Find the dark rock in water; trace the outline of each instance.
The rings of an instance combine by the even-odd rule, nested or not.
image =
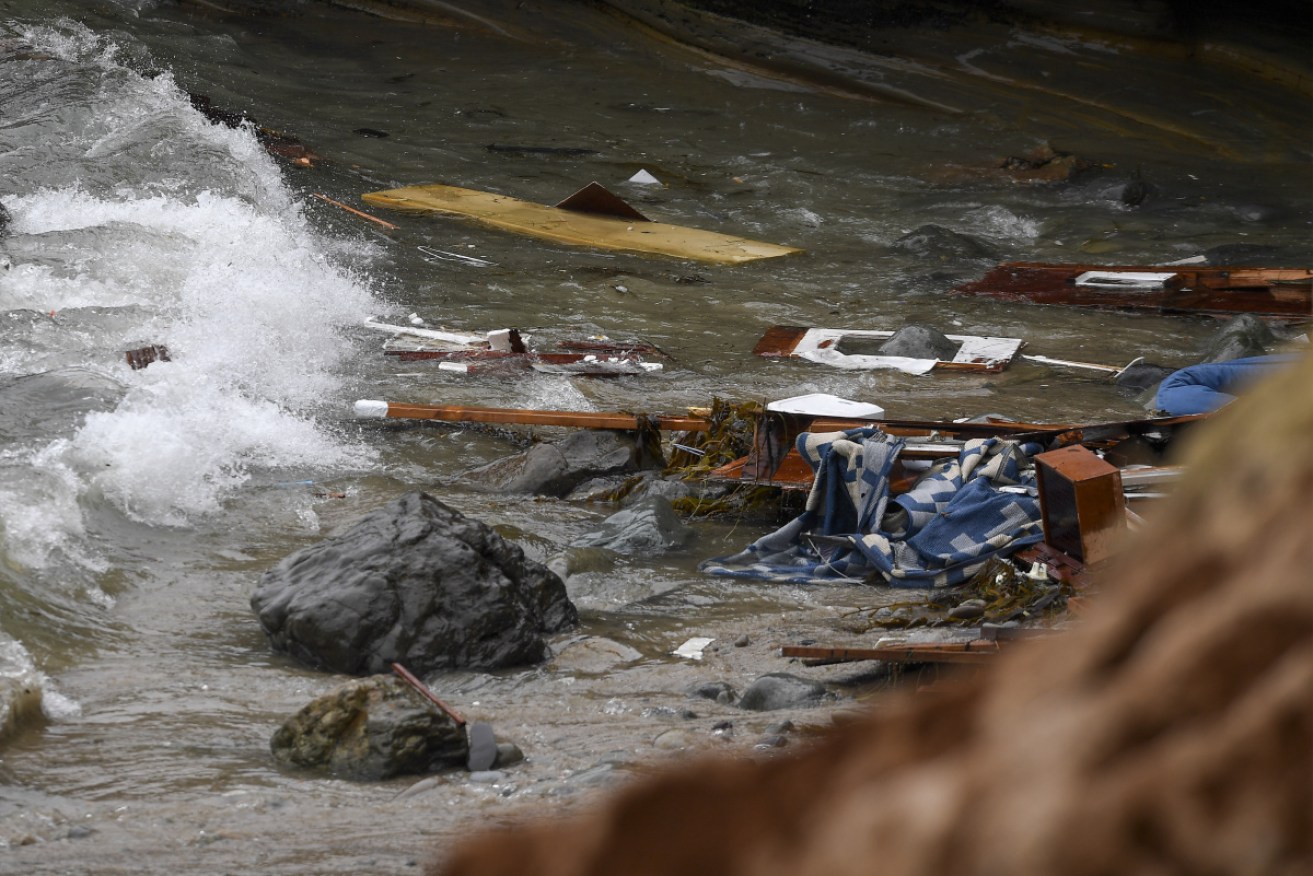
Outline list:
[[[989,247],[971,237],[934,224],[927,224],[905,234],[892,244],[892,248],[923,258],[931,264],[938,265],[964,261],[997,261],[997,253]]]
[[[668,500],[651,495],[608,517],[597,530],[589,533],[576,540],[575,545],[582,547],[600,547],[624,554],[652,555],[684,547],[693,537],[695,532],[678,517]]]
[[[378,780],[400,775],[422,774],[466,765],[468,751],[465,731],[453,719],[427,702],[405,683],[389,674],[350,681],[311,702],[274,732],[270,747],[275,758],[286,765],[325,770],[339,777],[358,780]]]
[[[915,324],[902,327],[878,347],[879,355],[926,359],[952,360],[957,352],[959,345],[948,339],[944,334],[933,328]]]
[[[12,222],[12,216],[6,207],[0,202],[0,239],[8,234],[10,226]]]
[[[1141,362],[1129,366],[1114,378],[1118,393],[1124,397],[1133,397],[1156,385],[1175,370],[1171,368],[1150,363]]]
[[[759,678],[746,689],[738,704],[740,708],[753,711],[770,711],[782,709],[816,706],[827,696],[826,688],[819,683],[786,673],[770,673]]]
[[[468,726],[468,746],[467,769],[471,772],[477,772],[489,770],[494,766],[498,755],[498,748],[492,726],[486,722],[476,722]]]
[[[724,705],[731,705],[737,700],[737,694],[731,685],[721,681],[699,683],[688,690],[689,696],[713,700]]]
[[[1270,327],[1260,318],[1252,314],[1241,314],[1231,319],[1220,328],[1209,341],[1202,352],[1201,362],[1210,363],[1223,362],[1241,358],[1264,355],[1277,340]]]
[[[250,601],[273,648],[311,666],[352,674],[387,672],[395,661],[418,673],[459,667],[494,668],[535,663],[548,656],[543,636],[575,626],[578,615],[560,578],[484,524],[466,517],[425,493],[410,493],[367,515],[341,534],[292,554],[263,575]]]
[[[563,497],[577,486],[592,478],[635,472],[648,465],[661,465],[660,459],[649,459],[630,432],[599,430],[577,430],[557,443],[540,443],[519,454],[476,469],[467,475],[471,480],[503,492],[528,493]]]

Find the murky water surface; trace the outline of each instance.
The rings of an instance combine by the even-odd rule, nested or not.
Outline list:
[[[848,373],[751,357],[753,344],[772,323],[892,329],[914,321],[952,333],[1022,337],[1033,353],[1118,365],[1143,354],[1167,366],[1190,364],[1217,324],[1205,319],[1067,311],[947,296],[998,260],[1164,262],[1232,244],[1260,245],[1290,265],[1309,262],[1308,98],[1225,67],[1108,44],[1003,32],[953,36],[854,71],[941,109],[847,97],[773,79],[664,43],[583,5],[487,3],[452,26],[417,26],[309,6],[285,17],[232,17],[201,5],[0,1],[0,200],[11,215],[0,294],[0,674],[43,691],[43,715],[0,749],[0,873],[411,872],[441,843],[512,812],[553,811],[669,755],[653,741],[678,726],[704,747],[747,751],[775,720],[823,726],[832,709],[761,716],[685,697],[693,681],[723,679],[740,688],[765,671],[800,671],[832,685],[840,708],[878,691],[881,681],[854,667],[802,668],[774,656],[780,643],[842,636],[850,612],[903,597],[877,588],[776,586],[705,578],[695,566],[769,531],[771,520],[700,522],[690,551],[658,559],[615,559],[566,582],[585,622],[541,668],[432,677],[443,696],[520,744],[529,758],[495,785],[447,774],[424,793],[403,794],[414,780],[361,785],[284,772],[271,762],[267,742],[276,724],[340,680],[270,654],[247,603],[263,569],[406,490],[421,488],[514,536],[535,559],[552,560],[609,512],[596,505],[486,495],[462,473],[519,448],[505,432],[352,421],[355,399],[672,413],[719,397],[755,401],[819,391],[882,404],[891,416],[943,419],[993,412],[1036,421],[1137,417],[1143,408],[1093,375],[1020,363],[998,376]],[[362,192],[439,181],[552,204],[595,179],[656,219],[800,246],[805,255],[727,267],[553,245],[442,218],[388,215],[400,228],[388,232],[312,196],[359,205]],[[516,325],[540,342],[589,335],[645,339],[670,354],[662,374],[600,382],[548,375],[479,379],[385,358],[365,318],[399,321],[414,312],[432,324],[476,332]],[[269,157],[250,132],[212,125],[189,104],[188,91],[299,138],[322,157],[310,170]],[[990,168],[1045,141],[1098,167],[1071,185],[1019,185]],[[972,239],[978,251],[917,252],[898,241],[930,223]],[[122,351],[166,343],[175,360],[131,372]],[[700,664],[670,654],[692,635],[716,639]],[[579,642],[582,635],[614,640],[638,653],[620,661]],[[478,255],[491,267],[434,259],[420,247]],[[1140,207],[1122,204],[1122,190],[1138,176],[1151,186]],[[589,150],[586,155],[488,149],[489,145]],[[724,719],[735,725],[729,742],[711,732]],[[643,168],[662,185],[626,182]]]

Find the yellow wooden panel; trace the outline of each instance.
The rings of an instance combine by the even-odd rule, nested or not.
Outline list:
[[[408,187],[364,194],[364,201],[378,206],[421,212],[431,211],[468,217],[510,231],[569,244],[644,253],[653,253],[708,262],[729,264],[788,255],[802,250],[709,231],[655,222],[630,221],[607,216],[587,214],[526,201],[503,195],[438,184]]]

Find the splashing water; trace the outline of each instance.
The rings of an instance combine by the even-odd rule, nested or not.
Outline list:
[[[23,37],[50,56],[12,64],[32,87],[0,95],[8,117],[28,117],[0,162],[18,192],[2,198],[13,220],[0,248],[12,266],[0,276],[0,311],[41,313],[8,331],[18,351],[6,357],[4,379],[60,368],[85,368],[118,380],[123,394],[111,410],[90,410],[72,431],[6,453],[0,516],[7,552],[33,565],[81,533],[76,497],[102,496],[128,516],[143,523],[178,526],[214,510],[256,470],[313,465],[320,470],[364,465],[371,454],[315,420],[315,413],[338,403],[343,371],[353,351],[341,334],[367,317],[375,304],[364,280],[333,262],[343,245],[315,235],[275,165],[249,130],[210,125],[168,75],[144,77],[119,62],[114,46],[71,22],[25,31]],[[24,109],[43,95],[95,88],[75,109],[37,118]],[[135,372],[125,365],[122,351],[147,344],[167,345],[172,359]]]

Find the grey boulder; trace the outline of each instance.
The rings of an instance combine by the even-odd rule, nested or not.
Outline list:
[[[743,693],[738,705],[742,709],[753,711],[763,711],[816,706],[828,696],[826,688],[819,683],[786,673],[771,673],[762,676],[753,682]]]
[[[604,548],[626,555],[652,555],[685,547],[694,536],[694,530],[685,524],[674,511],[669,500],[656,496],[648,496],[615,513],[602,522],[598,528],[573,542],[576,547]]]
[[[481,467],[467,474],[468,479],[500,492],[527,493],[563,497],[580,485],[592,479],[636,472],[650,464],[661,465],[661,458],[651,456],[631,432],[583,429],[573,432],[557,443],[538,443],[523,452]]]
[[[296,552],[265,573],[251,597],[251,604],[272,647],[310,666],[350,674],[384,673],[395,661],[418,673],[463,667],[487,669],[536,663],[549,656],[544,636],[573,628],[579,618],[560,578],[481,522],[467,517],[425,493],[409,493],[362,518],[339,535]]]

